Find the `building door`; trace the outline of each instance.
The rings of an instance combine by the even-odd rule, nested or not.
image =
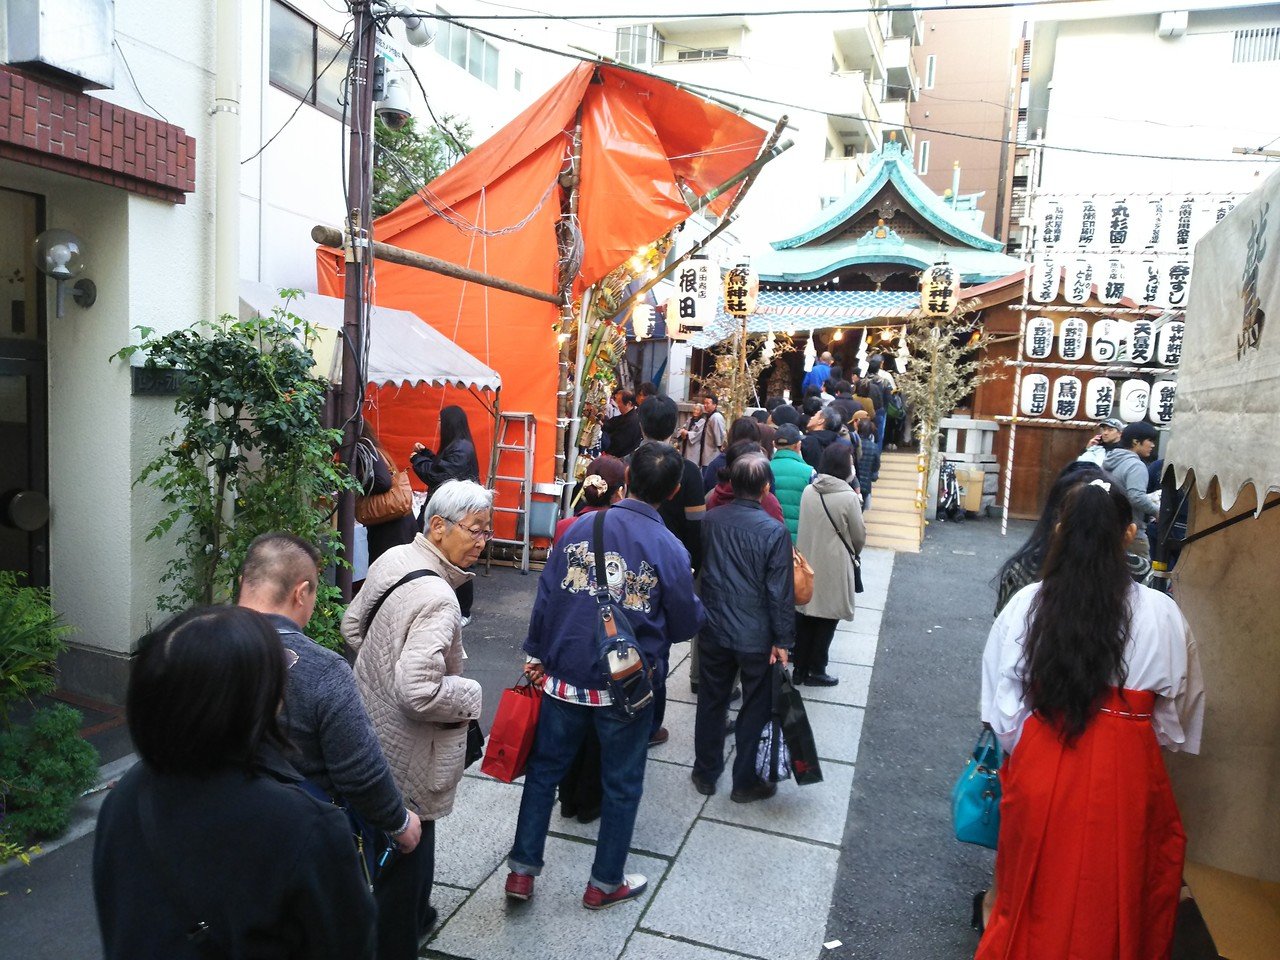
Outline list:
[[[49,578],[47,433],[47,349],[45,337],[44,277],[36,271],[31,253],[33,240],[43,227],[43,197],[0,187],[0,310],[0,570],[17,572],[31,585],[48,586]]]

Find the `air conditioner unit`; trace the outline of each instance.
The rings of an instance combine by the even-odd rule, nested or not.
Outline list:
[[[1161,13],[1157,32],[1158,36],[1165,39],[1176,39],[1185,35],[1188,24],[1188,11],[1170,11]]]
[[[7,48],[4,52],[4,62],[38,73],[42,73],[84,89],[112,88],[114,84],[114,63],[112,45],[114,34],[114,0],[0,0],[8,8]]]

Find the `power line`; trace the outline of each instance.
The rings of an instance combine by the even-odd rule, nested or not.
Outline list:
[[[690,20],[753,16],[766,17],[851,14],[868,13],[930,12],[960,10],[1008,9],[1026,7],[1041,7],[1074,4],[1078,0],[999,0],[999,2],[981,2],[934,4],[929,5],[901,4],[882,6],[725,11],[656,13],[649,11],[634,13],[605,13],[595,12],[571,14],[526,13],[460,15],[424,12],[417,15],[452,21],[459,19],[493,21],[637,20],[642,21],[667,20]]]
[[[113,39],[112,44],[115,48],[129,76],[131,83],[141,102],[145,105],[162,120],[166,123],[170,122],[167,117],[151,104],[142,93],[129,63],[122,49],[117,41]]]
[[[834,112],[812,105],[800,104],[688,81],[679,81],[620,62],[589,57],[549,47],[529,41],[472,26],[467,28],[485,36],[549,54],[586,63],[606,65],[647,77],[696,93],[716,94],[788,109],[822,114],[831,117],[869,123],[881,122],[856,114]],[[1204,163],[1256,163],[1257,161],[1245,159],[1133,153],[1041,143],[1041,149],[1078,154],[1125,158]],[[1017,147],[1028,147],[1030,143],[1005,138],[963,133],[911,124],[910,129],[914,132],[930,133],[977,141],[1010,145]],[[454,23],[458,18],[445,15],[434,15]],[[1027,5],[1019,0],[1010,0],[1010,5]],[[965,5],[956,5],[941,9],[964,9]],[[968,7],[999,6],[988,4],[972,4]],[[1066,0],[1045,0],[1046,3],[1058,3]],[[906,8],[875,8],[881,11]]]
[[[421,93],[429,114],[436,128],[440,130],[453,144],[460,158],[470,152],[459,140],[452,131],[436,117],[423,83],[420,78],[409,57],[406,55],[403,59],[418,87]]]

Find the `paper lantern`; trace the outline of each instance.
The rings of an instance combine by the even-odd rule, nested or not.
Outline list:
[[[1080,361],[1085,355],[1088,336],[1088,324],[1081,318],[1067,318],[1062,323],[1059,330],[1059,353],[1062,359],[1069,361]]]
[[[1146,319],[1140,319],[1132,323],[1130,341],[1129,358],[1132,363],[1144,365],[1150,363],[1155,351],[1155,330],[1153,321]]]
[[[751,269],[749,263],[744,261],[736,265],[726,273],[724,284],[725,312],[739,319],[745,318],[755,311],[759,287],[758,278]]]
[[[1041,416],[1048,407],[1050,391],[1050,385],[1049,378],[1042,374],[1029,374],[1024,377],[1021,385],[1020,402],[1020,408],[1023,414],[1029,416]]]
[[[1121,342],[1120,337],[1121,333],[1116,320],[1105,318],[1095,322],[1092,329],[1092,344],[1091,355],[1094,363],[1107,363],[1117,361],[1120,354]]]
[[[1093,266],[1091,262],[1085,259],[1077,258],[1068,273],[1068,278],[1064,294],[1065,298],[1069,303],[1082,304],[1088,300],[1092,291],[1093,277]]]
[[[1105,304],[1118,304],[1125,295],[1127,271],[1123,260],[1117,257],[1112,256],[1099,266],[1098,293],[1100,301]]]
[[[1054,325],[1051,319],[1044,317],[1032,317],[1027,320],[1025,338],[1025,353],[1028,358],[1039,360],[1046,359],[1051,355],[1054,335]]]
[[[1170,423],[1173,417],[1176,392],[1176,382],[1171,380],[1159,380],[1152,383],[1148,408],[1148,420],[1157,425],[1166,425]]]
[[[1058,265],[1054,258],[1047,256],[1040,256],[1035,259],[1032,266],[1031,297],[1036,301],[1043,303],[1051,302],[1057,297],[1059,278],[1059,270]]]
[[[677,269],[672,279],[675,287],[675,294],[667,303],[667,328],[669,336],[677,340],[685,340],[689,335],[701,332],[714,322],[716,313],[716,292],[713,280],[713,264],[705,257],[693,257]]]
[[[1160,273],[1156,261],[1150,257],[1141,261],[1139,272],[1139,282],[1133,299],[1142,304],[1152,305],[1159,302],[1160,286]]]
[[[1191,269],[1190,259],[1180,258],[1169,263],[1167,274],[1167,283],[1164,293],[1164,300],[1171,307],[1181,308],[1187,305],[1189,281]]]
[[[1052,413],[1055,418],[1063,420],[1075,419],[1079,406],[1082,385],[1079,378],[1072,376],[1058,377],[1054,384],[1053,393]]]
[[[922,272],[920,280],[920,294],[921,310],[924,315],[931,317],[949,317],[954,311],[959,301],[959,283],[954,268],[948,263],[944,261],[933,265]]]
[[[1127,362],[1129,358],[1129,352],[1133,334],[1133,323],[1129,321],[1116,319],[1113,323],[1113,335],[1118,345],[1116,359],[1121,362]]]
[[[1116,198],[1109,202],[1108,209],[1107,236],[1109,246],[1113,249],[1120,249],[1128,246],[1131,223],[1131,211],[1127,198]]]
[[[1046,248],[1051,248],[1061,243],[1063,235],[1064,215],[1063,204],[1056,200],[1045,199],[1041,202],[1038,219],[1040,228],[1039,239],[1041,245]]]
[[[1175,228],[1175,244],[1179,250],[1189,250],[1193,234],[1194,200],[1188,196],[1179,203]]]
[[[1121,386],[1119,396],[1119,417],[1127,422],[1134,422],[1144,419],[1148,409],[1150,397],[1150,387],[1145,381],[1138,379],[1131,379],[1125,381]]]
[[[638,303],[631,310],[631,324],[634,340],[644,340],[649,338],[654,324],[654,307],[647,303]]]
[[[1097,235],[1098,204],[1092,197],[1084,200],[1081,206],[1078,237],[1078,248],[1087,249],[1093,246]]]
[[[1167,366],[1176,366],[1180,362],[1185,325],[1184,321],[1169,321],[1162,326],[1158,332],[1156,353],[1160,364]]]
[[[1116,398],[1116,385],[1113,380],[1103,377],[1095,377],[1088,381],[1085,388],[1085,418],[1097,422],[1113,416]]]

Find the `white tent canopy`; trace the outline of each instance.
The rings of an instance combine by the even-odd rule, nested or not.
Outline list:
[[[1259,511],[1269,492],[1280,490],[1280,179],[1279,171],[1232,210],[1196,244],[1194,275],[1189,294],[1184,343],[1170,439],[1164,455],[1174,466],[1179,483],[1193,470],[1199,496],[1206,498],[1212,478],[1218,478],[1223,510],[1229,510],[1246,484],[1253,484]]]
[[[502,386],[499,374],[443,335],[412,312],[375,306],[371,311],[367,365],[368,383],[373,385],[442,386],[496,390]],[[343,325],[344,300],[315,293],[307,293],[301,298],[289,302],[288,311],[319,328],[340,332]],[[260,283],[242,281],[240,287],[240,314],[242,318],[268,314],[283,303],[277,291]]]

